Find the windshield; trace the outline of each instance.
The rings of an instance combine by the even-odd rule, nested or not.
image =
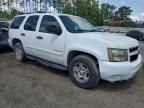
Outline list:
[[[85,19],[77,16],[68,16],[63,15],[59,16],[62,21],[64,24],[67,30],[72,33],[77,33],[92,32],[96,32],[97,31],[96,27],[95,27],[91,24]]]

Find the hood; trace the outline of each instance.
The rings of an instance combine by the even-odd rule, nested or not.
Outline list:
[[[90,33],[76,34],[79,36],[85,38],[87,38],[87,40],[91,39],[96,41],[102,41],[100,42],[104,44],[108,47],[113,48],[117,48],[128,49],[132,47],[138,46],[139,45],[138,41],[134,39],[123,35],[112,33],[95,32],[88,32]]]

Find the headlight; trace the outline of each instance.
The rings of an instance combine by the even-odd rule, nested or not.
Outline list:
[[[112,62],[121,62],[128,61],[128,51],[125,49],[114,49],[110,48],[108,49],[108,53],[109,61]]]

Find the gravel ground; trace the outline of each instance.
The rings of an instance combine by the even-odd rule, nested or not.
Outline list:
[[[68,72],[64,71],[54,70],[56,69],[49,68],[33,61],[29,61],[25,63],[22,63],[16,62],[14,54],[12,51],[8,51],[8,52],[0,49],[0,104],[0,108],[144,108],[144,70],[142,69],[139,71],[135,77],[127,81],[118,82],[114,83],[110,83],[105,81],[100,81],[99,85],[95,88],[91,90],[87,90],[81,89],[72,84],[70,80]],[[142,49],[141,52],[144,58],[144,49]]]

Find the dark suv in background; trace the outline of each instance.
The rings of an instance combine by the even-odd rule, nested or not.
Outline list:
[[[130,37],[136,39],[139,41],[144,41],[144,33],[140,31],[136,30],[132,30],[130,31],[125,35]]]

